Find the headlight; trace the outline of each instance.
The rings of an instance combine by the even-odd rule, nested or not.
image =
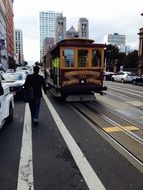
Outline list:
[[[80,81],[81,84],[84,84],[85,82],[84,78],[83,80],[82,78]]]

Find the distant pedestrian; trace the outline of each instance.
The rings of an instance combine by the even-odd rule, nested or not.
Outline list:
[[[3,88],[1,83],[1,79],[0,82],[0,95],[4,95],[2,94],[4,93]]]
[[[40,109],[40,106],[42,94],[42,88],[43,88],[45,95],[46,93],[46,86],[45,81],[43,77],[44,76],[42,76],[38,74],[39,72],[39,68],[38,66],[34,66],[33,69],[34,73],[30,75],[27,76],[26,79],[24,86],[24,90],[27,90],[32,88],[33,90],[34,95],[34,99],[29,102],[29,105],[31,113],[32,120],[36,126],[37,124],[38,126],[38,121]]]

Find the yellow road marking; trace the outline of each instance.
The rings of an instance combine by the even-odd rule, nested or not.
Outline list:
[[[104,131],[109,132],[115,132],[122,131],[124,129],[126,130],[131,131],[135,131],[140,130],[140,129],[134,126],[121,126],[123,129],[119,128],[120,127],[108,127],[104,128]]]

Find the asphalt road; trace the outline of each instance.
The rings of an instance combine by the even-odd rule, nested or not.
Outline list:
[[[143,190],[143,175],[125,158],[121,155],[87,123],[72,109],[68,103],[55,98],[48,92],[47,97],[42,99],[40,117],[39,122],[39,126],[32,126],[31,124],[29,110],[28,106],[22,100],[15,100],[14,120],[10,123],[6,123],[4,127],[0,132],[0,190],[89,190],[99,190],[103,189],[112,190]]]

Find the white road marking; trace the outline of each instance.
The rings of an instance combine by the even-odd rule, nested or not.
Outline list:
[[[86,182],[89,189],[90,190],[105,190],[105,188],[96,174],[92,168],[84,155],[71,135],[62,121],[51,103],[45,94],[43,94],[43,97],[52,115],[55,122],[67,145],[78,167]]]
[[[31,116],[29,106],[26,102],[25,110],[25,114],[24,123],[23,131],[22,144],[20,158],[19,170],[18,179],[17,190],[32,190],[34,189],[33,174],[33,168],[32,151],[32,141],[31,124]]]

